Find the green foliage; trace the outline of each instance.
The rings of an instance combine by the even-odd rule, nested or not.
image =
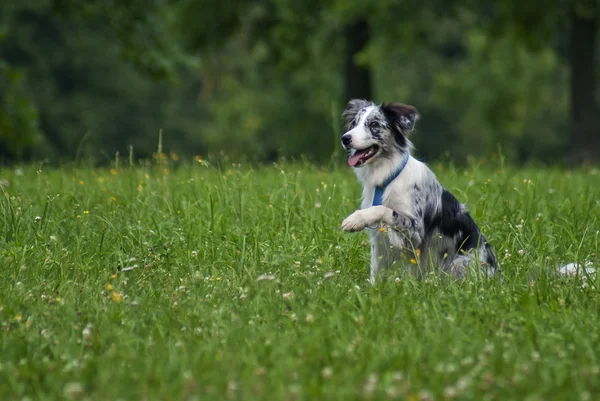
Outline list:
[[[369,256],[366,233],[346,234],[339,229],[340,222],[357,207],[361,189],[349,168],[327,172],[305,164],[284,164],[256,169],[238,165],[219,171],[200,163],[160,159],[158,163],[142,168],[86,169],[79,168],[56,170],[36,167],[1,171],[6,193],[0,197],[0,256],[3,278],[0,283],[0,400],[120,399],[125,400],[239,399],[466,399],[592,399],[599,389],[598,278],[559,279],[552,274],[557,265],[576,260],[597,263],[600,184],[598,170],[501,169],[476,167],[464,171],[432,166],[443,183],[466,203],[496,250],[505,272],[504,280],[452,282],[433,275],[420,279],[391,280],[373,287],[367,283]]]
[[[512,162],[555,161],[564,157],[570,138],[568,62],[564,45],[568,27],[563,26],[572,8],[578,15],[594,16],[596,2],[526,3],[509,0],[494,3],[426,1],[303,1],[284,0],[217,2],[201,0],[116,1],[42,0],[13,3],[0,10],[0,58],[7,73],[2,76],[2,134],[5,158],[24,156],[74,158],[77,153],[105,163],[118,151],[124,154],[132,144],[138,156],[149,156],[153,150],[157,131],[164,127],[167,144],[189,154],[222,152],[261,161],[304,156],[318,162],[328,161],[339,145],[334,138],[340,120],[331,116],[340,113],[345,103],[344,61],[347,54],[345,28],[358,19],[367,18],[370,28],[370,44],[352,59],[371,71],[375,102],[398,100],[416,105],[422,115],[414,140],[421,155],[431,160],[450,154],[460,163],[470,155],[496,152],[499,147]],[[18,71],[20,79],[9,78]]]
[[[0,149],[4,149],[4,154],[9,157],[23,157],[41,143],[41,134],[39,126],[39,115],[34,103],[30,99],[23,85],[24,78],[23,73],[10,67],[0,59]]]
[[[126,153],[129,145],[133,145],[137,154],[149,156],[155,148],[157,132],[161,127],[167,131],[166,142],[175,149],[190,149],[197,154],[204,150],[195,135],[194,124],[189,121],[201,113],[194,105],[196,93],[189,93],[198,87],[198,79],[190,75],[190,70],[183,71],[180,76],[186,80],[185,85],[173,86],[164,81],[155,82],[150,76],[169,74],[153,61],[154,53],[129,48],[119,38],[120,33],[106,25],[106,20],[89,11],[90,15],[81,10],[78,18],[66,19],[62,12],[56,13],[50,5],[43,2],[35,7],[28,5],[14,7],[4,15],[9,24],[7,37],[2,44],[0,56],[10,61],[8,67],[22,73],[19,89],[31,99],[31,104],[17,103],[18,113],[30,115],[29,109],[38,109],[40,127],[43,131],[46,140],[35,149],[40,156],[75,158],[76,154],[108,162],[116,152]],[[15,138],[20,142],[11,144],[11,153],[18,157],[17,150],[23,148],[31,149],[35,143],[22,134],[27,132],[15,125],[2,131],[2,138]],[[123,59],[126,52],[143,56],[148,68],[138,69]],[[37,124],[37,120],[29,119],[30,124]]]

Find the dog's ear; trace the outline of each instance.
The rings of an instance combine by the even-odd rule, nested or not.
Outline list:
[[[392,125],[394,127],[403,133],[407,134],[414,129],[415,124],[419,118],[419,114],[416,108],[413,106],[395,102],[387,104],[382,104],[381,107],[382,111],[388,120]]]
[[[352,125],[359,111],[366,107],[372,104],[366,100],[360,99],[353,99],[348,102],[347,108],[343,111],[342,115],[346,128],[351,128]]]

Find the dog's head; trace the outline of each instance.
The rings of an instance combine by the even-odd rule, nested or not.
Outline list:
[[[342,144],[350,153],[348,164],[353,167],[361,167],[380,158],[392,155],[394,153],[403,153],[408,152],[411,145],[408,136],[413,129],[419,117],[417,109],[412,106],[394,102],[387,104],[377,105],[366,100],[354,99],[349,102],[342,116],[346,123],[347,132],[342,136]]]

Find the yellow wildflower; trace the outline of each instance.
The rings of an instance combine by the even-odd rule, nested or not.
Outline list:
[[[110,172],[112,175],[116,175],[117,174],[117,170],[113,168],[113,169],[110,170]]]
[[[411,264],[417,264],[417,261],[413,258],[411,258],[410,261]]]
[[[110,283],[106,285],[106,290],[109,291],[113,290],[113,287]]]
[[[116,303],[120,303],[122,300],[122,295],[119,293],[115,291],[114,290],[111,294],[111,299]]]
[[[84,185],[84,181],[82,180],[80,180],[79,183],[79,185]]]
[[[22,320],[22,316],[19,314],[17,314],[14,319],[18,322]]]
[[[84,210],[84,212],[83,213],[87,215],[88,213],[89,215],[89,211],[88,210]]]

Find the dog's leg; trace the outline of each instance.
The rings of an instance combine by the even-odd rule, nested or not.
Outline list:
[[[409,241],[416,245],[420,244],[424,237],[424,228],[422,222],[418,219],[408,214],[401,214],[387,207],[380,205],[358,210],[353,213],[344,220],[342,224],[342,230],[350,232],[360,231],[367,227],[372,227],[380,224],[384,224],[394,230],[402,232],[403,236],[395,235],[397,243],[399,237],[403,238],[403,242]]]
[[[374,285],[379,271],[379,256],[378,247],[376,243],[372,239],[371,246],[371,251],[370,272],[370,276],[369,281],[371,285]]]
[[[341,227],[344,231],[351,232],[362,231],[364,228],[374,226],[389,220],[393,213],[392,210],[384,206],[373,206],[368,208],[358,210],[353,213],[344,220]]]

